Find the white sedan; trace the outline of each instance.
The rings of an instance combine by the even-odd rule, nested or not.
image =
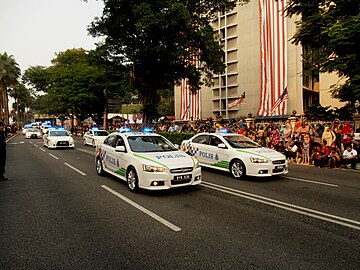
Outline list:
[[[217,169],[223,171],[229,171],[235,178],[240,179],[246,175],[263,177],[288,173],[288,166],[287,161],[284,155],[274,150],[262,147],[247,137],[239,134],[223,133],[199,133],[188,140],[184,140],[181,144],[181,150],[197,158],[202,166]]]
[[[67,130],[60,128],[61,129],[53,128],[49,128],[47,133],[43,135],[44,146],[50,149],[51,148],[74,148],[75,146],[73,137],[67,132]]]
[[[196,185],[201,184],[201,168],[198,161],[194,158],[177,149],[171,142],[164,137],[160,135],[152,133],[134,132],[124,133],[116,132],[111,134],[100,144],[96,146],[96,151],[95,160],[97,174],[102,175],[106,172],[126,181],[130,190],[134,192],[141,188],[153,190],[168,189],[178,187]]]
[[[109,134],[109,132],[105,130],[93,129],[86,131],[83,137],[84,145],[90,145],[94,147],[98,144],[103,142],[105,139]]]
[[[41,133],[40,129],[36,128],[27,128],[25,133],[25,137],[26,139],[37,138],[41,138]]]

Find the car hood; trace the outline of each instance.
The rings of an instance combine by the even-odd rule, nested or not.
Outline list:
[[[266,158],[272,160],[285,159],[285,156],[282,154],[274,150],[267,148],[245,148],[241,149],[236,149],[236,151],[242,153],[252,154],[255,156],[253,157]]]
[[[69,140],[72,138],[68,136],[55,136],[53,137],[47,137],[51,140]]]
[[[179,151],[172,151],[170,152],[162,152],[140,153],[134,153],[134,155],[138,158],[143,159],[147,164],[157,166],[161,165],[170,169],[174,168],[187,167],[193,167],[195,163],[195,160],[190,156],[183,152]]]

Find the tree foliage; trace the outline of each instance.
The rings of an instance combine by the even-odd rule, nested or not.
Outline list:
[[[145,114],[150,113],[159,102],[158,89],[170,89],[180,78],[188,78],[191,90],[195,92],[199,90],[202,84],[211,84],[212,74],[219,74],[223,72],[225,67],[222,61],[223,51],[218,41],[214,36],[210,20],[220,11],[229,10],[235,5],[237,1],[225,0],[210,0],[204,1],[192,0],[184,1],[162,0],[104,0],[104,10],[101,17],[94,20],[89,28],[89,32],[94,36],[101,36],[106,37],[109,53],[116,56],[122,57],[124,62],[132,63],[132,82],[143,98]]]
[[[292,40],[296,44],[300,43],[305,47],[310,49],[308,54],[304,56],[305,60],[311,59],[311,63],[321,72],[336,72],[340,77],[344,77],[347,81],[342,85],[334,85],[332,91],[333,98],[337,98],[341,101],[348,101],[353,105],[356,100],[360,100],[360,0],[291,0],[287,8],[288,15],[301,15],[301,19],[298,22],[298,29]]]
[[[4,115],[1,115],[3,121],[7,124],[9,123],[9,119],[8,96],[8,87],[15,85],[18,81],[21,72],[18,64],[12,55],[8,55],[6,52],[0,55],[0,76],[1,92],[0,113],[2,114],[4,111]]]
[[[345,106],[341,108],[337,108],[333,109],[329,108],[332,106],[328,106],[324,107],[319,104],[311,106],[304,114],[304,116],[307,120],[318,121],[332,121],[337,118],[337,119],[344,120],[351,120],[352,118],[351,108],[349,106]]]

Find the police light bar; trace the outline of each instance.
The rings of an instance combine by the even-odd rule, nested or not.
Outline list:
[[[118,128],[117,131],[121,133],[129,132],[132,130],[128,127],[120,127],[122,128]]]
[[[152,128],[144,128],[143,131],[145,133],[152,133]]]
[[[98,131],[100,129],[97,127],[93,127],[92,130],[94,131]]]
[[[227,129],[223,128],[221,130],[220,128],[220,133],[221,133],[225,134],[229,132]]]

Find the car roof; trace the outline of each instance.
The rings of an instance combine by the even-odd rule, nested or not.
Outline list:
[[[155,133],[139,132],[119,132],[116,134],[121,134],[126,137],[133,136],[162,136],[160,135]]]
[[[203,132],[205,133],[199,133],[196,135],[212,135],[223,136],[221,137],[226,136],[244,136],[244,135],[236,133],[207,133]]]

